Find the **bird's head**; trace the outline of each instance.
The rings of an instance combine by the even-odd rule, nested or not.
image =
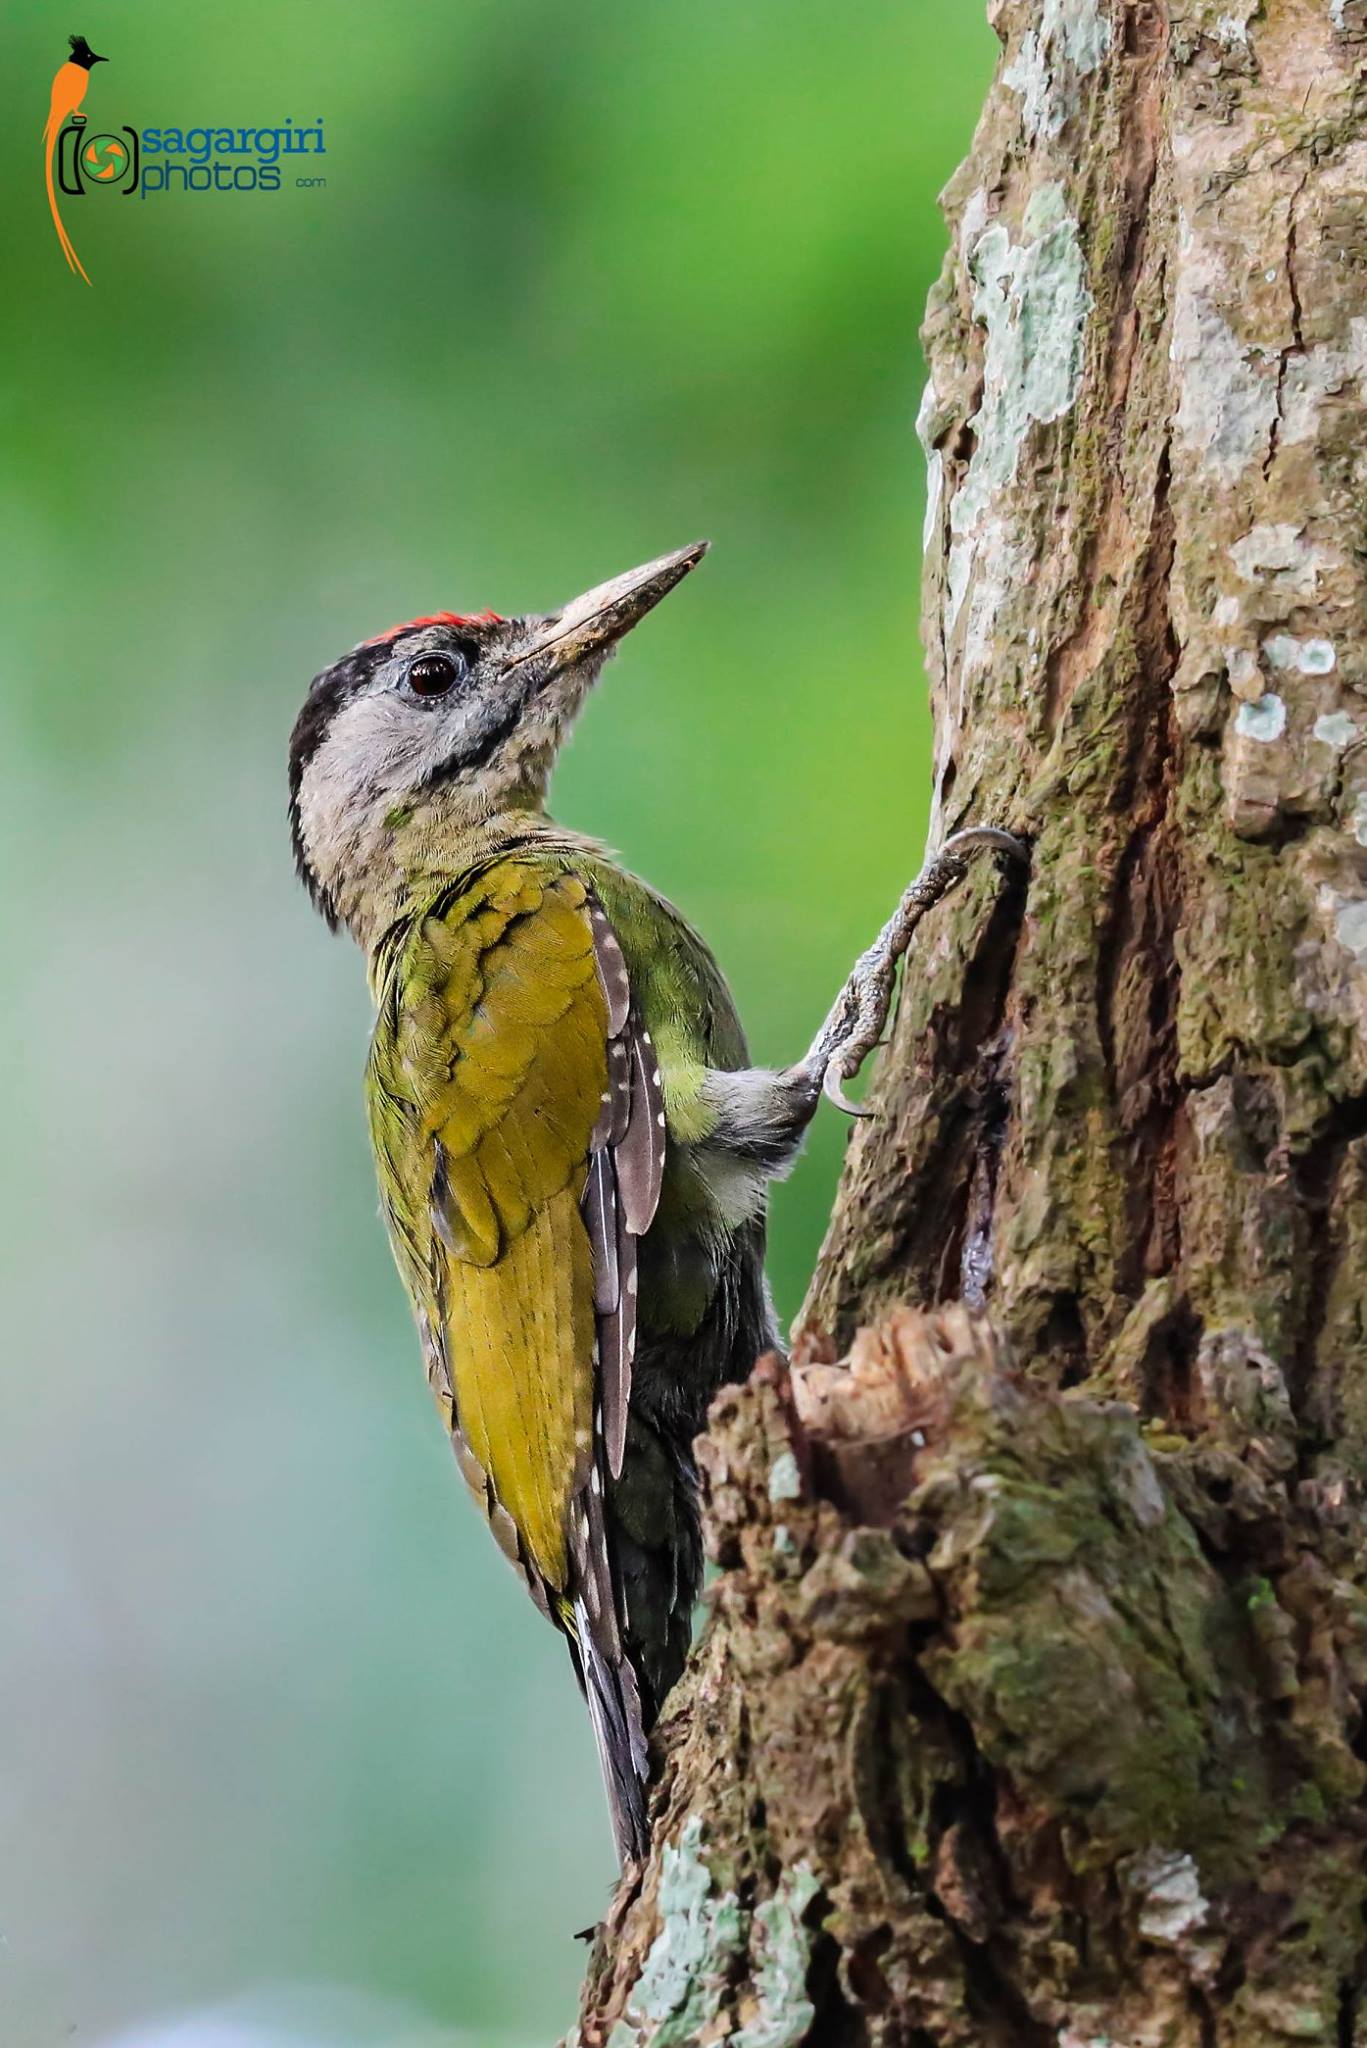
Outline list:
[[[67,37],[72,54],[69,61],[88,71],[97,63],[107,61],[105,57],[92,51],[85,37],[75,35]]]
[[[556,754],[603,663],[618,643],[702,558],[708,543],[699,542],[596,586],[555,612],[517,617],[444,613],[412,620],[357,646],[314,678],[292,734],[289,757],[290,815],[297,868],[328,922],[336,924],[368,863],[383,862],[394,827],[439,794],[445,814],[476,822],[506,810],[540,810]]]

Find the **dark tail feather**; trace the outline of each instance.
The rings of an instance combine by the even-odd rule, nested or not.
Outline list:
[[[648,1763],[642,1708],[634,1674],[624,1653],[609,1661],[595,1643],[592,1620],[581,1597],[574,1605],[575,1636],[571,1638],[580,1680],[588,1706],[602,1772],[619,1863],[644,1859],[650,1843],[645,1807]]]

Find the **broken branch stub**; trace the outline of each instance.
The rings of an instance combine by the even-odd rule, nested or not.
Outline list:
[[[1289,1881],[1321,1901],[1322,1972],[1345,1965],[1362,1887],[1355,1829],[1323,1818],[1362,1794],[1364,1773],[1350,1742],[1367,1656],[1363,1603],[1347,1583],[1306,1560],[1274,1494],[1230,1456],[1166,1438],[1155,1448],[1129,1405],[1044,1388],[1017,1371],[991,1322],[955,1304],[932,1313],[896,1309],[840,1362],[764,1360],[749,1384],[720,1394],[699,1451],[714,1579],[706,1635],[660,1731],[653,1863],[620,1891],[594,1953],[578,2048],[671,2048],[725,2041],[760,2048],[831,2041],[1053,2044],[1084,2019],[1120,2039],[1200,2046],[1203,2004],[1251,1917],[1272,1920]],[[1248,2041],[1272,2040],[1261,2019],[1305,1962],[1292,1953],[1243,1993]]]

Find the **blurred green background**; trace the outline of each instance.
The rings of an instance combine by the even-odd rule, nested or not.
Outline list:
[[[916,636],[921,468],[911,429],[923,374],[914,337],[944,241],[934,195],[966,148],[995,49],[978,7],[935,0],[706,0],[686,8],[602,0],[478,0],[371,10],[310,0],[249,0],[230,11],[103,1],[80,15],[16,0],[1,32],[14,109],[2,135],[9,257],[3,535],[10,593],[0,717],[7,943],[3,1474],[0,1489],[0,2035],[7,2048],[77,2043],[548,2045],[571,2020],[584,1951],[571,1938],[605,1903],[612,1861],[591,1743],[562,1648],[518,1590],[454,1479],[377,1215],[358,1090],[369,1017],[359,958],[314,920],[291,876],[283,812],[285,738],[309,675],[360,636],[432,607],[535,608],[702,533],[716,550],[610,669],[557,780],[556,805],[681,903],[717,947],[762,1059],[794,1056],[920,858],[929,772]],[[71,29],[108,54],[86,100],[93,127],[325,121],[326,189],[65,202],[93,290],[67,274],[46,216],[38,133]],[[773,1276],[784,1313],[797,1306],[828,1209],[845,1129],[830,1111],[773,1213]]]

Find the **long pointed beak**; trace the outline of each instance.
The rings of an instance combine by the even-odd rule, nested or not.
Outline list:
[[[508,665],[513,668],[532,659],[551,658],[551,674],[572,666],[596,650],[609,648],[638,623],[700,562],[710,543],[701,540],[592,588],[555,613],[535,621],[532,640]]]

